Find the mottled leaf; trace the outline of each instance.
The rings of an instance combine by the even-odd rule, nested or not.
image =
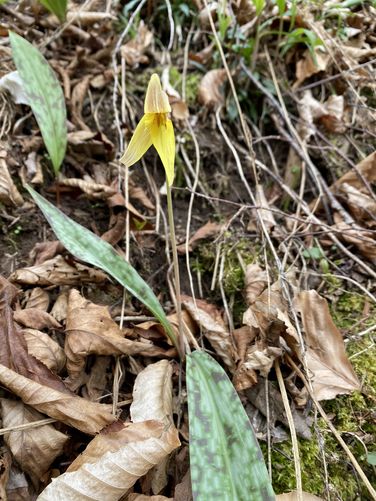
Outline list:
[[[12,48],[12,55],[18,71],[23,82],[25,92],[30,103],[31,108],[40,128],[43,139],[47,150],[50,156],[55,173],[58,172],[65,154],[67,139],[66,108],[63,93],[59,81],[51,68],[39,50],[22,37],[10,31],[9,35]]]
[[[261,452],[249,420],[238,396],[226,373],[212,357],[201,351],[196,351],[187,357],[187,377],[190,443],[190,461],[193,499],[199,501],[271,501],[275,498]]]
[[[75,257],[100,268],[113,277],[148,308],[160,322],[173,343],[177,346],[176,338],[169,322],[157,298],[151,289],[132,266],[124,260],[121,256],[117,254],[113,247],[90,231],[72,220],[35,191],[31,187],[27,186],[29,192],[45,216],[59,240],[61,241],[68,251],[72,253]]]
[[[61,22],[64,22],[66,16],[67,6],[67,0],[39,0],[41,4],[42,4],[52,13],[56,15]]]

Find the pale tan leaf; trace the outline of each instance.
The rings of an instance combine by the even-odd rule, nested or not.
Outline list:
[[[269,230],[277,225],[272,211],[270,211],[269,203],[265,195],[263,186],[260,183],[256,188],[256,204],[260,207],[257,211],[258,216],[261,218],[265,226]],[[256,213],[256,211],[252,212]],[[256,219],[257,221],[257,216]]]
[[[13,181],[8,169],[5,157],[7,152],[3,151],[0,154],[0,202],[6,205],[10,205],[21,206],[24,202],[23,197],[22,197]]]
[[[266,271],[261,268],[258,264],[251,264],[246,267],[245,280],[245,287],[246,297],[248,305],[253,304],[263,291],[267,285],[268,279]]]
[[[133,493],[128,496],[126,501],[173,501],[173,498],[168,498],[164,496],[160,495],[147,496],[142,494]]]
[[[371,218],[372,216],[376,216],[376,203],[375,199],[368,195],[364,193],[355,187],[350,184],[346,183],[342,183],[339,187],[339,192],[346,202],[346,204],[354,217],[358,221],[362,219],[366,220]]]
[[[372,231],[368,231],[358,225],[350,225],[343,221],[341,215],[335,212],[334,217],[335,224],[333,226],[339,233],[342,239],[356,246],[361,254],[362,254],[370,261],[376,265],[376,246],[375,233]]]
[[[237,355],[232,337],[222,318],[220,313],[215,306],[208,303],[202,300],[196,300],[196,305],[193,300],[193,299],[187,296],[183,296],[182,299],[183,304],[197,324],[202,328],[204,334],[216,352],[222,359],[232,373],[235,372]]]
[[[89,198],[96,199],[106,199],[112,196],[116,193],[115,189],[109,186],[103,184],[99,184],[91,180],[85,180],[77,178],[67,178],[59,177],[59,185],[64,186],[72,187],[76,187],[86,194]]]
[[[192,251],[201,240],[217,235],[221,230],[223,226],[219,224],[214,222],[208,221],[205,225],[198,229],[195,233],[189,240],[188,251]],[[177,251],[181,254],[185,254],[186,250],[186,243],[177,246]]]
[[[357,171],[370,183],[376,183],[376,152],[373,152],[364,159],[359,163],[357,165]],[[341,177],[334,185],[335,187],[342,184],[346,183],[359,190],[364,190],[364,184],[359,176],[358,176],[356,171],[352,169]]]
[[[216,108],[223,104],[224,104],[224,96],[221,89],[226,79],[226,71],[223,69],[214,69],[207,72],[202,79],[199,85],[198,90],[198,99],[201,104],[209,108]]]
[[[66,356],[64,351],[57,342],[56,342],[47,334],[38,330],[30,329],[23,329],[22,332],[26,341],[28,353],[36,358],[49,368],[52,372],[59,373],[64,368],[66,360]]]
[[[316,48],[315,50],[316,61],[313,60],[310,50],[305,51],[301,60],[297,62],[296,67],[296,80],[292,88],[295,89],[300,86],[302,82],[311,76],[322,71],[325,71],[330,61],[330,55],[322,52],[320,48]]]
[[[29,486],[28,482],[24,473],[22,472],[13,464],[10,471],[9,481],[6,487],[7,501],[30,501],[31,497],[29,491]]]
[[[277,495],[276,497],[276,501],[298,501],[297,491],[293,491],[291,492]],[[315,496],[315,495],[302,491],[303,497],[303,501],[324,501],[323,498]]]
[[[59,322],[65,322],[67,316],[68,300],[68,291],[63,290],[58,296],[51,310],[51,315]]]
[[[132,67],[135,68],[139,66],[139,64],[146,64],[149,62],[149,58],[144,54],[146,50],[150,45],[153,39],[153,34],[146,26],[142,20],[139,25],[137,33],[135,37],[121,47],[121,54],[124,58],[127,64]]]
[[[172,365],[166,360],[162,360],[154,364],[150,364],[142,371],[138,375],[135,381],[133,391],[133,401],[130,408],[130,414],[133,422],[140,422],[150,420],[155,420],[163,422],[167,425],[172,422]]]
[[[38,330],[45,329],[60,329],[63,327],[56,320],[54,317],[47,312],[40,309],[34,308],[26,308],[28,309],[18,310],[14,311],[14,320],[25,327]]]
[[[29,474],[35,485],[38,485],[41,478],[48,470],[52,462],[62,453],[64,445],[69,437],[55,429],[52,423],[35,428],[10,432],[4,436],[5,441],[22,470]],[[5,399],[1,399],[2,417],[4,427],[12,427],[31,423],[43,419],[43,415],[19,401]]]
[[[11,454],[6,448],[2,447],[0,459],[0,501],[7,501],[7,495],[6,491],[9,478],[10,474],[10,470],[12,462]]]
[[[134,341],[124,338],[125,333],[112,319],[107,307],[96,305],[82,297],[77,290],[73,289],[69,292],[66,325],[65,351],[67,356],[67,367],[70,385],[81,384],[80,380],[85,366],[86,358],[89,354],[106,355],[117,355],[124,354],[133,355],[138,353],[145,352],[153,348],[152,344],[145,342],[140,342]]]
[[[40,494],[37,501],[82,501],[97,500],[115,501],[121,498],[134,483],[154,466],[158,464],[180,444],[177,431],[172,425],[166,432],[164,423],[152,422],[130,424],[123,431],[112,433],[110,450],[105,446],[97,447],[98,441],[105,443],[107,435],[100,435],[94,438],[91,449],[97,456],[97,460],[84,461],[82,466],[74,471],[69,471],[58,477]],[[138,430],[139,439],[134,440],[121,436],[134,429]],[[147,433],[141,431],[150,424],[154,428],[149,428]]]
[[[91,268],[78,262],[68,263],[62,256],[58,255],[52,259],[45,261],[41,264],[16,270],[8,279],[13,282],[30,285],[50,286],[51,285],[81,285],[87,283],[104,283],[108,278],[102,271]]]
[[[301,313],[307,347],[306,356],[308,368],[312,377],[313,392],[318,400],[325,400],[334,398],[339,394],[346,394],[360,389],[360,384],[351,364],[347,358],[342,337],[332,319],[326,300],[318,295],[315,290],[299,292],[295,299],[295,305]]]
[[[36,287],[27,292],[29,293],[24,295],[27,297],[25,308],[35,308],[44,311],[48,311],[49,301],[49,296],[48,292],[43,289],[39,287]]]
[[[97,433],[104,427],[113,422],[115,418],[111,413],[111,406],[103,404],[95,403],[91,402],[79,397],[66,394],[52,388],[44,386],[23,376],[0,364],[0,383],[16,395],[22,399],[24,403],[49,416],[50,417],[63,422],[88,434],[93,434]]]

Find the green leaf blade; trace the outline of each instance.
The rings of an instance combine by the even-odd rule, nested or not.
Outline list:
[[[58,239],[62,242],[66,249],[77,258],[100,268],[110,275],[122,285],[133,295],[143,303],[155,316],[160,322],[165,329],[167,334],[175,346],[178,348],[177,342],[171,326],[157,298],[151,289],[132,266],[119,256],[110,244],[106,242],[84,227],[72,220],[29,186],[25,186],[46,218]]]
[[[190,465],[193,497],[195,501],[271,501],[275,499],[263,458],[251,425],[239,398],[231,382],[222,368],[214,359],[204,352],[197,351],[187,357],[187,378],[190,442]]]
[[[66,109],[64,97],[60,84],[54,72],[39,50],[22,37],[10,31],[10,39],[12,50],[12,54],[19,74],[23,82],[25,92],[28,98],[31,107],[40,129],[47,150],[50,156],[55,173],[57,174],[65,155],[67,140],[67,136]]]
[[[39,0],[42,5],[52,13],[56,15],[61,22],[64,22],[66,18],[67,4],[67,0]]]

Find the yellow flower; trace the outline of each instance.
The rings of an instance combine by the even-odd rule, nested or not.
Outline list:
[[[162,89],[158,74],[153,74],[149,82],[144,104],[144,115],[138,124],[129,144],[121,160],[122,163],[128,167],[134,164],[144,155],[151,145],[154,145],[162,161],[166,174],[167,183],[171,187],[174,177],[175,139],[173,126],[168,114],[171,110],[167,95]]]

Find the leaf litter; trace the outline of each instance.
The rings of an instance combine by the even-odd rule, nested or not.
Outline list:
[[[59,179],[52,183],[38,125],[30,116],[16,122],[28,108],[9,102],[1,108],[2,118],[12,132],[0,146],[0,196],[7,265],[1,283],[1,352],[0,381],[3,388],[1,407],[3,428],[13,430],[6,433],[0,481],[1,493],[28,499],[82,499],[99,494],[104,499],[191,499],[191,491],[187,456],[188,434],[184,370],[180,377],[177,356],[160,323],[112,282],[109,275],[76,259],[43,226],[23,187],[26,181],[40,186],[49,199],[123,254],[129,224],[132,265],[141,270],[165,307],[174,332],[178,336],[177,319],[168,291],[170,280],[165,256],[164,197],[151,155],[147,157],[147,170],[154,177],[145,182],[138,167],[129,172],[129,197],[124,197],[122,176],[114,159],[122,153],[113,120],[112,98],[116,97],[122,138],[126,140],[142,112],[141,99],[149,74],[161,69],[162,83],[169,97],[179,145],[179,175],[176,192],[180,264],[189,259],[194,285],[183,278],[184,329],[191,348],[201,345],[218,359],[230,376],[259,438],[271,437],[271,447],[286,439],[288,424],[274,369],[277,360],[281,364],[297,434],[304,440],[316,440],[317,426],[312,428],[311,398],[288,358],[304,370],[316,400],[336,402],[355,391],[358,396],[369,392],[345,351],[344,337],[371,326],[373,307],[365,302],[358,325],[337,328],[334,318],[342,287],[360,287],[372,293],[373,281],[362,265],[375,263],[375,154],[371,139],[374,126],[370,116],[374,47],[371,6],[343,8],[343,42],[337,42],[328,26],[333,22],[332,7],[325,4],[326,22],[312,24],[324,43],[313,48],[300,41],[281,58],[286,72],[278,82],[297,133],[322,178],[318,177],[294,140],[289,124],[269,97],[277,95],[263,46],[256,48],[260,55],[252,63],[243,33],[251,37],[255,34],[255,9],[247,4],[221,12],[210,6],[254,140],[255,158],[269,170],[259,170],[260,184],[256,186],[237,121],[238,117],[216,46],[206,34],[210,27],[208,11],[196,2],[194,7],[180,9],[175,34],[175,48],[167,68],[161,48],[166,41],[166,22],[144,8],[119,46],[116,68],[112,59],[119,36],[114,23],[122,23],[131,10],[102,12],[98,3],[93,12],[69,12],[70,23],[43,50],[61,80],[68,110],[67,152]],[[17,11],[9,1],[19,33],[35,22],[43,38],[29,32],[24,36],[35,44],[51,36],[58,23],[40,8],[22,5]],[[218,127],[218,116],[240,156],[247,180],[254,190],[256,207],[245,207],[251,203]],[[181,186],[195,192],[193,170],[197,157],[203,163],[193,213],[191,234],[184,234],[189,201]],[[340,499],[350,499],[331,478],[333,464],[329,458],[329,486],[309,486],[302,499],[321,499],[330,489]],[[272,237],[278,256],[288,264],[289,274],[282,273],[260,234],[259,215]],[[246,58],[248,65],[256,64],[259,88],[253,87],[238,63],[238,57]],[[112,414],[115,365],[120,364],[118,410]],[[272,466],[277,492],[291,491],[294,486],[278,487],[279,463]],[[298,14],[297,27],[308,29],[315,18]],[[288,42],[288,37],[264,33],[271,44]],[[202,24],[186,25],[192,8]],[[1,82],[14,68],[6,62],[0,73]],[[39,450],[40,462],[22,450]],[[27,249],[13,252],[35,233]],[[299,499],[293,491],[276,499]],[[282,26],[287,29],[292,17],[285,13]],[[113,77],[122,81],[112,96]],[[241,42],[229,51],[231,35]],[[9,90],[22,98],[19,89],[0,90],[0,98]],[[9,29],[7,10],[0,29]],[[369,445],[360,427],[355,435]],[[57,420],[31,428],[47,417]],[[220,283],[225,296],[211,286]],[[261,19],[265,21],[271,14],[266,8]],[[327,235],[335,236],[346,252]],[[195,145],[187,120],[197,137]],[[233,11],[240,22],[239,33]]]

